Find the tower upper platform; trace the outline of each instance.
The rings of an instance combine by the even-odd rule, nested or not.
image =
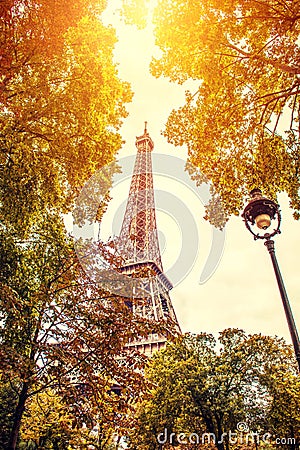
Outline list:
[[[144,133],[142,136],[136,137],[136,141],[135,144],[139,152],[143,152],[145,151],[152,152],[153,148],[154,148],[154,144],[147,130],[147,122],[145,122],[145,126]]]

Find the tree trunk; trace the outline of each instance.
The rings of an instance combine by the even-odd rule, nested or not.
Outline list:
[[[223,450],[226,448],[225,443],[225,437],[223,433],[223,429],[221,421],[222,420],[218,417],[216,417],[217,427],[217,440],[216,445],[218,449],[219,450]]]
[[[299,445],[297,445],[297,440],[295,436],[294,429],[294,427],[292,426],[290,426],[290,437],[289,435],[287,439],[292,439],[292,441],[290,441],[290,445],[288,445],[289,449],[292,450],[297,450],[298,447],[299,449]]]
[[[11,431],[9,440],[7,450],[16,450],[16,447],[18,439],[21,422],[23,413],[25,408],[25,404],[28,397],[29,382],[24,382],[19,397],[18,403],[16,407],[15,412],[13,416],[13,425]]]

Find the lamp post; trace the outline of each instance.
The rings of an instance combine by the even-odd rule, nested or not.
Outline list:
[[[275,249],[274,242],[271,238],[280,233],[281,216],[278,204],[271,200],[262,196],[261,190],[256,188],[251,191],[250,194],[252,198],[249,203],[245,208],[242,214],[246,227],[254,237],[255,240],[260,239],[264,239],[265,240],[264,244],[268,249],[272,262],[278,285],[285,313],[298,365],[300,372],[300,344],[299,337],[288,298],[275,253]],[[269,232],[264,232],[270,228],[273,223],[274,228]]]

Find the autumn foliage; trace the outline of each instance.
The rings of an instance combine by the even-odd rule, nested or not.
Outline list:
[[[72,240],[65,230],[63,214],[71,211],[79,191],[94,171],[113,161],[122,141],[118,130],[127,114],[125,105],[132,97],[129,85],[119,79],[112,53],[116,40],[114,29],[102,25],[101,14],[107,3],[84,0],[68,1],[24,1],[1,1],[0,116],[0,223],[0,305],[1,309],[0,338],[1,385],[0,396],[1,448],[13,450],[29,442],[39,448],[57,448],[77,439],[77,446],[86,447],[92,429],[101,425],[103,429],[99,445],[111,437],[110,423],[122,429],[124,420],[123,411],[129,412],[129,403],[142,389],[143,379],[137,369],[143,366],[143,358],[137,354],[125,352],[124,347],[129,338],[143,332],[144,324],[132,315],[121,298],[113,297],[90,281],[82,269],[75,254]],[[120,396],[113,392],[113,385],[123,389]]]
[[[142,402],[138,410],[138,420],[135,428],[130,434],[129,449],[156,450],[162,447],[166,449],[216,449],[220,450],[266,448],[299,448],[300,438],[299,418],[300,396],[299,378],[291,349],[282,339],[259,335],[248,335],[239,329],[228,329],[221,332],[217,341],[211,334],[203,333],[197,335],[187,334],[179,337],[176,341],[154,356],[147,368],[147,376],[152,386],[150,396]]]
[[[286,192],[289,196],[295,217],[299,217],[300,206],[299,191],[299,82],[300,67],[299,62],[299,25],[300,9],[298,1],[271,0],[261,1],[218,0],[186,1],[159,0],[154,15],[156,42],[162,52],[160,57],[152,60],[151,69],[153,76],[166,76],[173,82],[182,83],[193,80],[194,89],[187,91],[184,105],[170,114],[164,133],[169,141],[177,146],[186,145],[189,153],[189,161],[211,182],[221,198],[228,215],[238,214],[249,191],[258,186],[266,195],[275,199],[278,192]],[[209,210],[210,219],[214,222],[214,207]]]

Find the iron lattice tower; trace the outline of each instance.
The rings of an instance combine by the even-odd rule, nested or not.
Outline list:
[[[176,330],[180,333],[180,327],[168,292],[174,287],[164,274],[162,264],[158,237],[153,186],[152,161],[151,154],[154,144],[147,131],[147,122],[145,122],[144,134],[136,139],[137,154],[134,167],[126,209],[118,241],[118,251],[122,256],[124,263],[120,268],[121,272],[131,277],[140,275],[145,281],[145,290],[147,294],[141,302],[135,301],[132,307],[134,313],[155,321],[172,320]],[[130,344],[146,354],[150,354],[166,345],[166,337],[153,334],[146,339],[141,339]]]

